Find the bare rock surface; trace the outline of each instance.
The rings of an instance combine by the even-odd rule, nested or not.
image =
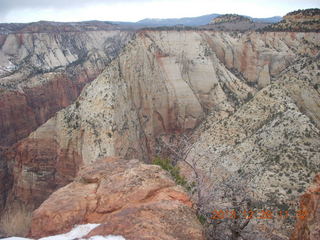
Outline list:
[[[109,158],[99,160],[93,165],[81,169],[77,177],[73,182],[53,193],[33,214],[30,237],[36,238],[66,232],[76,224],[93,223],[103,223],[99,227],[95,228],[88,236],[120,234],[127,239],[203,239],[202,228],[192,207],[192,203],[181,187],[177,187],[174,182],[164,170],[157,166],[144,164],[136,160],[126,160],[118,158]]]

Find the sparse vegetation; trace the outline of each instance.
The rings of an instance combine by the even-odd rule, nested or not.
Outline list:
[[[180,185],[184,187],[187,187],[188,184],[186,180],[183,176],[180,175],[180,170],[177,166],[173,166],[171,159],[165,158],[156,157],[153,161],[153,164],[160,166],[163,169],[169,172],[170,174],[178,185]]]

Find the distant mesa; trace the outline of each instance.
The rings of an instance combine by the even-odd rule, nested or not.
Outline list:
[[[210,24],[216,24],[231,23],[248,22],[250,23],[253,22],[249,17],[247,17],[235,14],[226,14],[217,17],[212,20]]]
[[[285,31],[312,32],[319,32],[320,30],[320,9],[318,8],[314,8],[312,9],[300,10],[294,11],[289,13],[283,17],[283,20],[278,23],[267,26],[264,30],[269,31]]]

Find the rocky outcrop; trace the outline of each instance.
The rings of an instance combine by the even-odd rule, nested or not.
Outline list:
[[[289,240],[297,240],[301,239],[308,240],[315,240],[320,238],[320,173],[314,179],[313,183],[307,190],[300,198],[300,209],[301,213],[298,217],[294,232]]]
[[[243,237],[247,239],[268,239],[272,237],[278,239],[287,239],[292,230],[295,217],[291,215],[287,218],[279,218],[279,212],[290,211],[290,213],[297,211],[296,205],[299,196],[305,189],[312,179],[320,170],[320,152],[319,109],[320,94],[314,87],[319,83],[319,79],[315,77],[319,71],[319,60],[312,59],[310,63],[305,65],[305,61],[299,62],[283,74],[276,83],[269,85],[258,92],[250,101],[243,105],[233,114],[221,121],[216,121],[214,116],[210,116],[197,130],[196,134],[201,135],[193,144],[186,160],[188,164],[181,162],[180,166],[191,181],[196,181],[198,186],[201,190],[201,196],[195,196],[208,212],[213,209],[224,210],[237,209],[243,211],[255,210],[257,214],[267,209],[271,211],[272,217],[265,221],[257,219],[257,215],[248,224],[245,229],[236,228]],[[225,220],[214,229],[215,236],[219,239],[231,239],[232,229],[238,227]]]
[[[130,38],[130,33],[115,31],[97,31],[83,32],[40,33],[16,33],[0,36],[0,76],[1,80],[0,87],[0,129],[1,133],[0,140],[0,145],[5,146],[9,146],[21,139],[27,136],[40,125],[53,116],[55,112],[67,106],[77,98],[85,84],[93,80],[102,72],[105,67],[119,52],[123,46]]]
[[[235,14],[224,14],[226,15],[222,15],[215,18],[211,21],[211,24],[216,24],[230,22],[239,22],[241,21],[252,22],[252,20],[250,18],[243,16]]]
[[[81,169],[75,181],[53,193],[33,214],[30,236],[36,238],[66,232],[76,224],[93,223],[101,223],[101,225],[88,234],[88,236],[103,235],[121,235],[128,239],[179,239],[183,240],[190,239],[204,239],[202,229],[188,196],[181,188],[176,186],[174,182],[164,170],[157,166],[143,164],[137,160],[127,160],[116,158],[108,158],[97,161],[92,165]]]

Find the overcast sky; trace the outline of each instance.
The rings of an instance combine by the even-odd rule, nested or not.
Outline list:
[[[191,17],[214,13],[234,13],[256,17],[261,17],[282,16],[291,11],[299,9],[312,8],[320,8],[320,0],[130,0],[34,0],[0,0],[0,22],[30,22],[42,20],[57,21],[82,21],[86,20],[137,21],[146,18],[170,18]]]

